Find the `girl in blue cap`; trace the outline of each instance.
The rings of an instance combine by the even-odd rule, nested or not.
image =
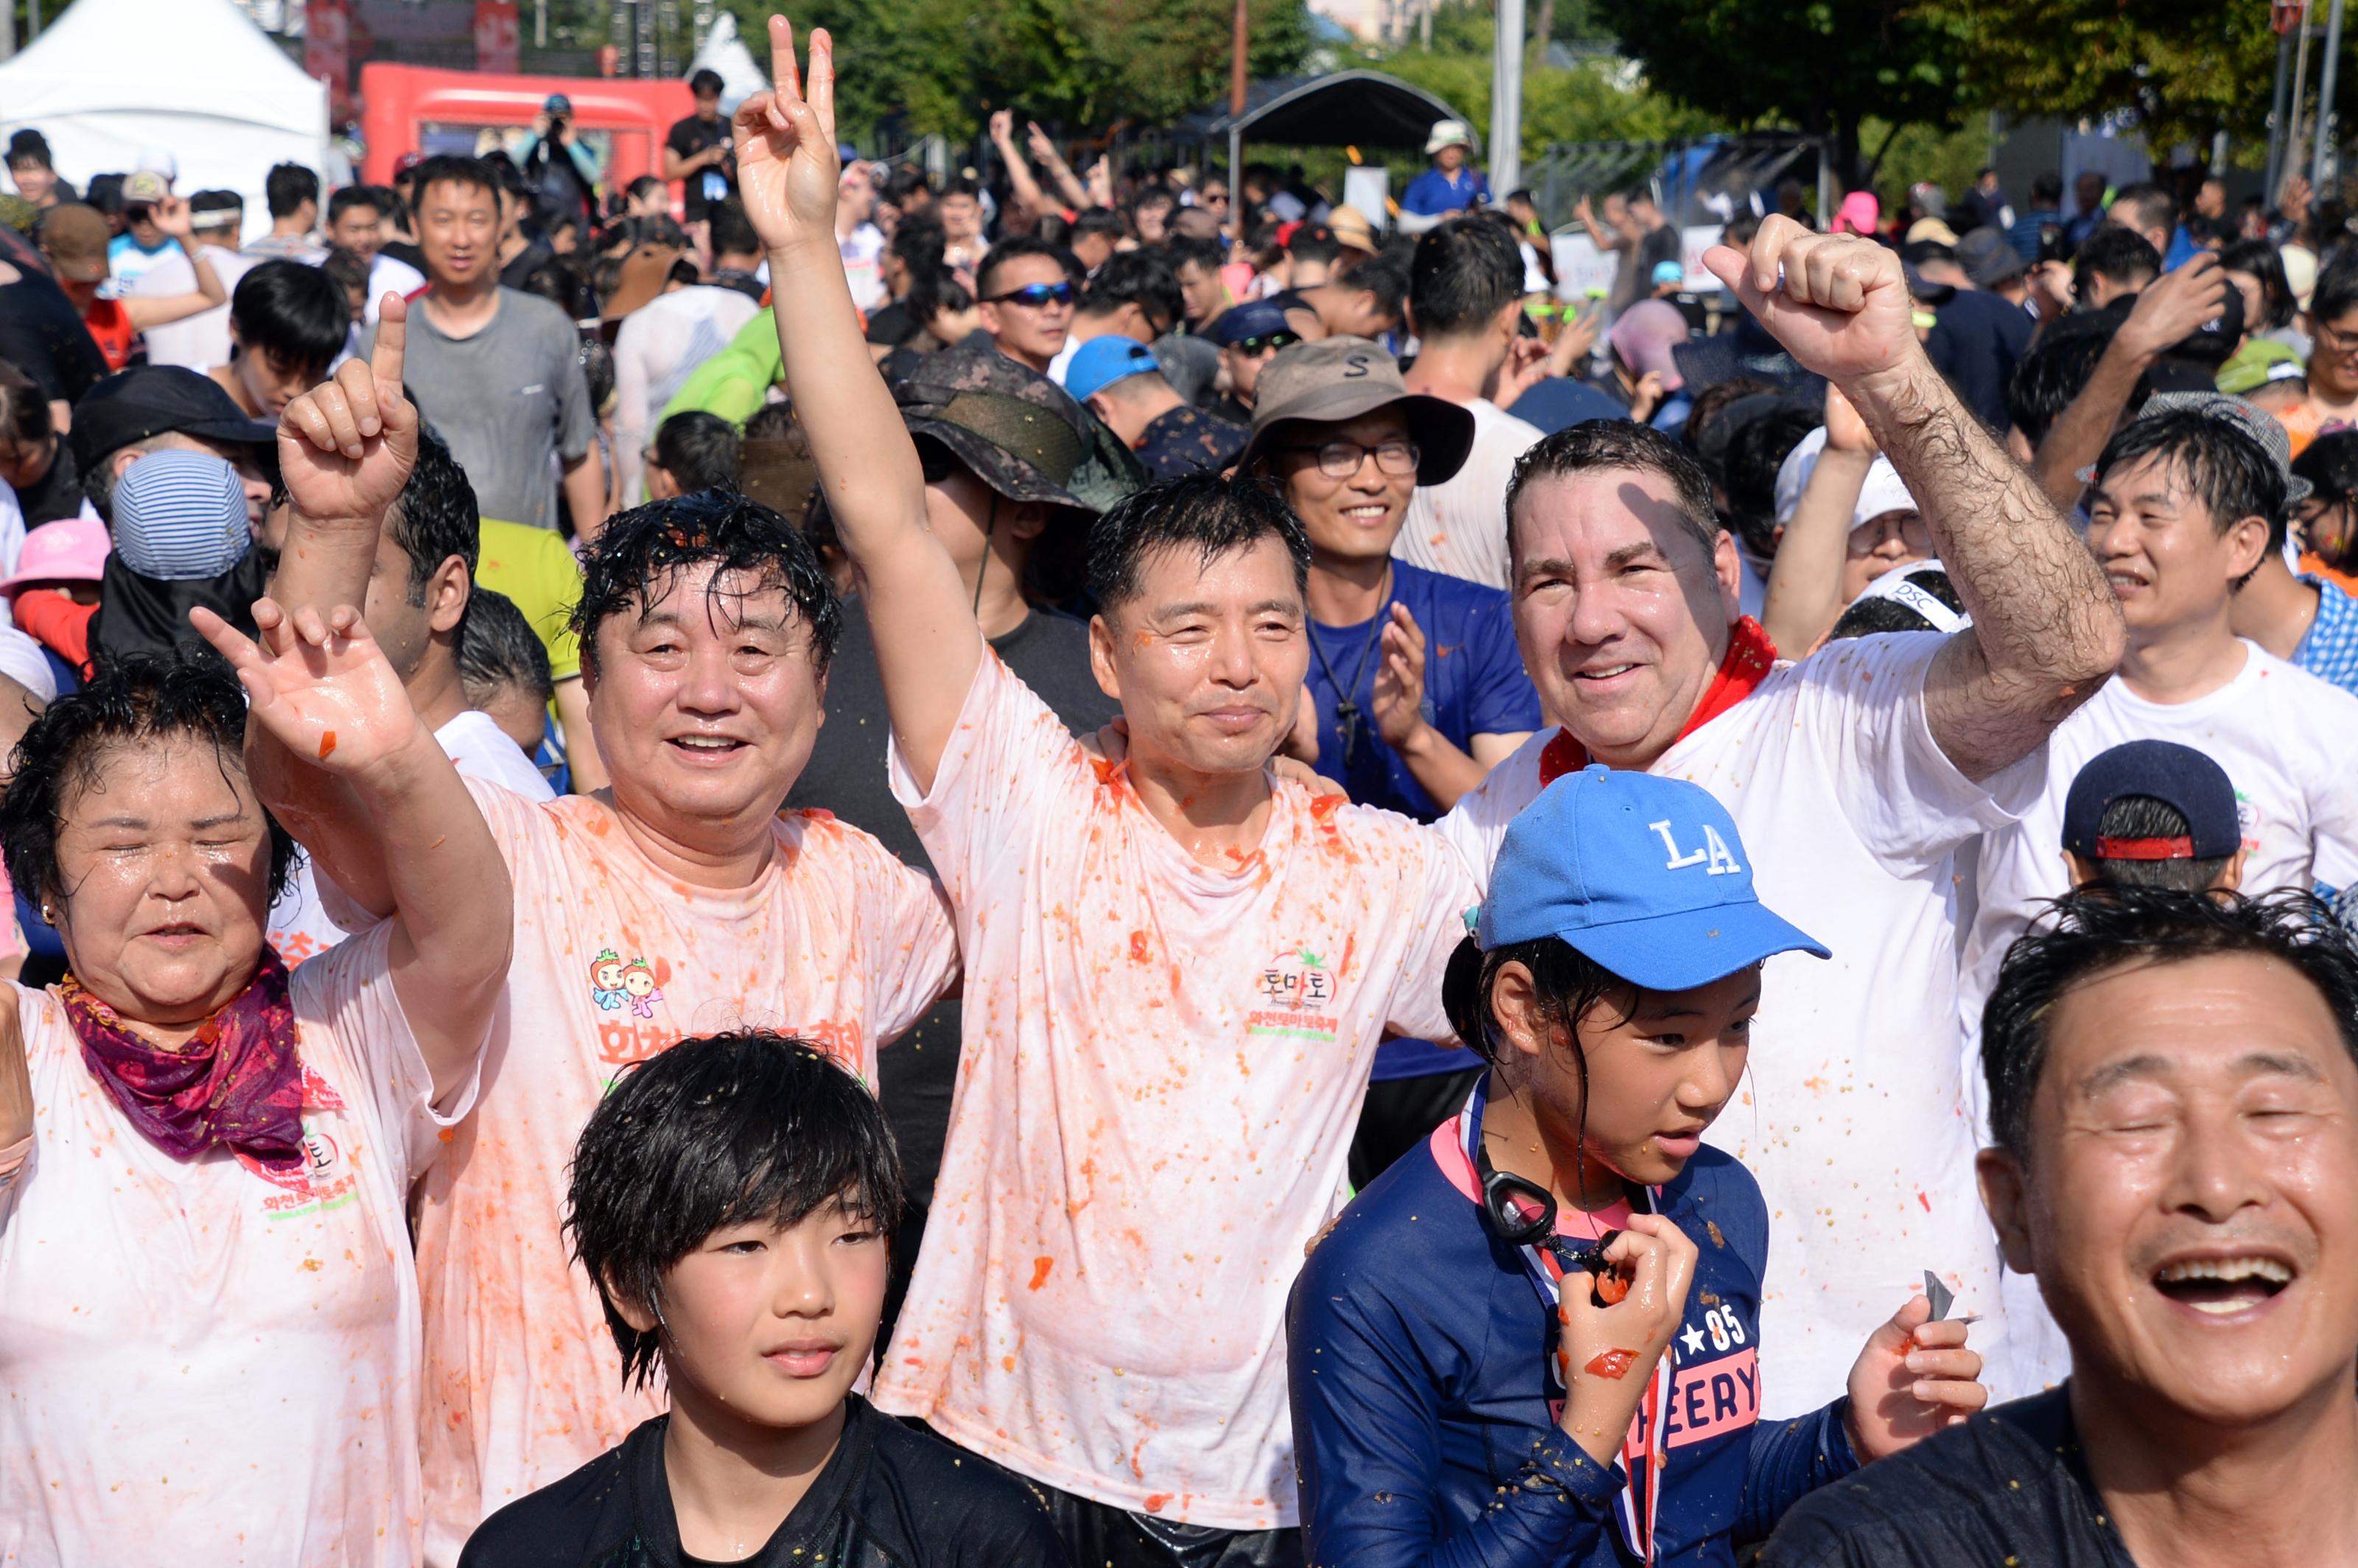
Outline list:
[[[1306,1554],[1323,1568],[1557,1568],[1630,1563],[1732,1564],[1736,1543],[1767,1536],[1784,1509],[1805,1493],[1964,1418],[1985,1400],[1963,1321],[1936,1321],[1945,1303],[1914,1296],[1869,1340],[1850,1377],[1848,1396],[1801,1420],[1762,1426],[1758,1322],[1769,1222],[1754,1178],[1700,1137],[1738,1090],[1768,957],[1827,950],[1759,903],[1736,825],[1708,792],[1684,782],[1594,767],[1552,784],[1509,828],[1478,919],[1448,969],[1445,1006],[1461,1037],[1492,1064],[1459,1115],[1361,1194],[1314,1249],[1289,1306],[1289,1372]]]

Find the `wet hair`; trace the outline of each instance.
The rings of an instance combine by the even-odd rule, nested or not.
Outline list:
[[[740,467],[740,436],[736,425],[716,414],[691,410],[676,414],[663,421],[652,444],[655,463],[665,470],[683,492],[717,488],[735,489]]]
[[[477,499],[470,481],[448,446],[435,432],[420,427],[416,464],[388,513],[386,525],[393,542],[410,560],[406,599],[412,607],[423,607],[433,577],[449,557],[458,556],[465,564],[471,583],[480,557],[480,520]],[[464,642],[464,619],[455,633]]]
[[[2046,1059],[2055,1009],[2073,989],[2132,963],[2164,966],[2212,956],[2245,954],[2274,959],[2315,987],[2336,1021],[2344,1046],[2358,1059],[2358,955],[2325,904],[2307,893],[2285,890],[2257,899],[2225,892],[2201,892],[2114,887],[2076,892],[2054,903],[2054,922],[2036,926],[2008,948],[1981,1018],[1981,1049],[1992,1130],[1999,1146],[2026,1164],[2029,1162],[2031,1105]]]
[[[1410,267],[1410,308],[1419,338],[1427,339],[1478,331],[1488,327],[1505,307],[1521,299],[1524,269],[1511,229],[1485,216],[1467,216],[1444,221],[1417,239]]]
[[[1401,321],[1411,289],[1410,264],[1398,246],[1353,266],[1348,273],[1335,281],[1337,287],[1368,292],[1373,296],[1378,313],[1395,323]]]
[[[723,254],[759,254],[762,248],[758,235],[740,202],[732,199],[708,209],[708,233],[712,253],[716,258]]]
[[[2298,308],[2277,247],[2264,240],[2239,240],[2223,246],[2218,256],[2222,270],[2243,272],[2255,276],[2260,284],[2263,304],[2260,319],[2245,322],[2247,331],[2260,332],[2282,328],[2291,323]]]
[[[2160,276],[2161,256],[2147,241],[2133,230],[2115,224],[2102,224],[2093,231],[2079,247],[2074,263],[2074,293],[2084,292],[2091,276],[2102,276],[2125,288],[2140,289]]]
[[[1829,634],[1829,642],[1887,633],[1920,632],[1937,630],[1924,615],[1898,600],[1887,597],[1861,598],[1844,609]],[[1904,568],[1906,580],[1960,614],[1965,613],[1963,602],[1946,571],[1926,568]]]
[[[512,687],[521,689],[543,706],[554,697],[554,679],[546,648],[519,607],[507,595],[479,586],[471,593],[458,643],[458,665],[469,706],[480,708],[493,698],[501,688]]]
[[[69,897],[58,866],[58,837],[69,801],[103,785],[103,768],[110,753],[125,745],[162,743],[188,737],[211,745],[225,778],[242,777],[247,708],[244,691],[227,663],[208,651],[123,654],[107,659],[80,690],[59,697],[33,719],[12,756],[13,772],[0,798],[0,840],[11,882],[34,902]],[[274,903],[286,888],[297,849],[291,836],[259,803],[270,855],[264,902]]]
[[[1623,418],[1578,424],[1546,436],[1518,459],[1504,494],[1511,555],[1520,497],[1534,481],[1548,479],[1566,479],[1595,470],[1633,470],[1654,474],[1670,482],[1682,520],[1709,558],[1715,549],[1721,528],[1713,503],[1709,477],[1689,451],[1663,433]]]
[[[2043,442],[2052,425],[2084,389],[2126,313],[2109,309],[2098,312],[2068,315],[2054,324],[2016,363],[2006,384],[2006,399],[2010,420],[2035,448]],[[2151,392],[2148,377],[2141,375],[2125,412],[2133,418]]]
[[[714,569],[706,593],[708,607],[731,595],[722,579],[739,573],[752,579],[743,595],[777,588],[786,594],[791,612],[807,630],[815,669],[824,674],[842,629],[840,602],[813,546],[795,524],[774,510],[741,495],[715,489],[633,507],[610,520],[583,557],[583,588],[568,623],[579,639],[584,667],[594,675],[599,662],[598,631],[612,616],[649,612],[683,572],[708,563]]]
[[[2212,888],[2234,859],[2233,855],[2201,859],[2157,860],[2098,859],[2091,861],[2104,885],[2199,893]],[[2107,802],[2096,828],[2098,839],[2190,838],[2192,827],[2181,809],[2154,796],[2123,794]]]
[[[265,189],[266,209],[273,219],[292,218],[307,201],[316,203],[319,198],[320,184],[318,175],[308,167],[289,162],[274,165],[265,175]]]
[[[2223,534],[2243,517],[2259,515],[2269,527],[2269,549],[2281,550],[2285,539],[2288,514],[2285,479],[2258,441],[2226,418],[2193,409],[2172,409],[2136,419],[2115,433],[2106,444],[2093,469],[2098,484],[2116,467],[2153,455],[2172,459],[2192,490],[2208,507],[2215,533]]]
[[[2340,430],[2319,435],[2292,462],[2292,473],[2312,483],[2314,499],[2330,507],[2358,504],[2358,431]],[[2328,563],[2339,567],[2348,564],[2327,555]],[[2313,540],[2310,548],[2320,548]]]
[[[654,1375],[662,1329],[642,1334],[624,1320],[615,1304],[618,1296],[661,1314],[667,1272],[719,1230],[750,1223],[794,1227],[832,1202],[888,1233],[899,1219],[906,1190],[896,1146],[880,1105],[859,1078],[808,1043],[763,1029],[690,1038],[625,1071],[590,1115],[572,1160],[565,1226],[575,1257],[598,1286],[609,1327],[622,1353],[625,1386],[646,1387]]]
[[[425,159],[415,170],[413,210],[422,207],[433,185],[450,184],[465,189],[480,189],[493,198],[494,207],[506,183],[495,165],[489,159],[438,154]]]
[[[1159,551],[1193,552],[1206,568],[1220,556],[1251,547],[1264,538],[1276,538],[1290,557],[1296,591],[1305,595],[1311,552],[1305,533],[1275,481],[1260,476],[1224,477],[1202,472],[1141,490],[1095,519],[1087,538],[1087,590],[1101,611],[1109,614],[1142,593],[1142,565],[1147,557]]]
[[[977,297],[986,297],[996,292],[995,276],[1009,264],[1022,257],[1039,256],[1055,263],[1068,281],[1077,281],[1083,270],[1067,250],[1029,234],[1004,239],[992,246],[978,265],[974,274]]]
[[[350,304],[341,285],[319,268],[289,259],[276,259],[254,265],[238,282],[231,297],[230,316],[243,352],[265,349],[277,361],[302,368],[313,380],[322,379],[328,366],[343,351],[351,331]]]
[[[1184,314],[1184,298],[1171,264],[1147,250],[1114,254],[1089,278],[1076,308],[1077,313],[1098,317],[1109,316],[1125,305],[1134,304],[1152,319],[1159,319],[1167,328],[1181,322]]]

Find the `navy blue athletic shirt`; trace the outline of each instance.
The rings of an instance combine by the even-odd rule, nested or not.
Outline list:
[[[1614,1511],[1623,1472],[1597,1465],[1554,1423],[1544,1379],[1554,1324],[1516,1250],[1488,1228],[1454,1119],[1358,1195],[1314,1248],[1291,1295],[1288,1375],[1308,1560],[1329,1568],[1613,1568],[1628,1562]],[[1699,1253],[1662,1425],[1669,1442],[1654,1527],[1659,1564],[1732,1564],[1734,1544],[1766,1536],[1793,1501],[1858,1467],[1844,1430],[1842,1400],[1800,1420],[1762,1424],[1756,1335],[1768,1222],[1757,1183],[1732,1157],[1706,1146],[1660,1194],[1660,1209],[1694,1240]]]

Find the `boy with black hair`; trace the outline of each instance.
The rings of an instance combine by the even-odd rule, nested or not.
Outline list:
[[[487,716],[527,757],[535,757],[547,738],[546,709],[555,697],[555,683],[546,646],[520,608],[505,595],[477,584],[471,595],[458,646],[460,677],[469,708]]]
[[[740,434],[736,426],[717,415],[689,410],[665,419],[645,456],[648,499],[656,502],[708,489],[735,489],[739,469]]]
[[[1087,275],[1093,276],[1116,253],[1127,232],[1119,214],[1108,208],[1091,207],[1082,211],[1072,222],[1069,243],[1076,257],[1081,263]]]
[[[2081,309],[2102,309],[2116,298],[2140,292],[2160,276],[2160,254],[2133,230],[2109,223],[2096,230],[2081,246],[2074,259],[2074,295]]]
[[[1219,238],[1174,232],[1162,249],[1181,290],[1186,330],[1198,336],[1207,332],[1217,317],[1233,303],[1221,276],[1228,251]]]
[[[760,264],[759,243],[743,216],[741,206],[732,200],[712,204],[708,210],[712,266],[706,281],[713,287],[730,288],[758,303],[766,292],[766,286],[757,275]]]
[[[574,1474],[503,1509],[477,1530],[460,1560],[463,1568],[629,1563],[663,1568],[720,1561],[761,1565],[893,1563],[903,1568],[1038,1568],[1066,1561],[1042,1507],[1019,1487],[933,1437],[879,1414],[851,1386],[869,1362],[890,1267],[887,1238],[901,1207],[902,1176],[890,1130],[864,1086],[811,1044],[765,1030],[692,1039],[625,1074],[588,1120],[573,1160],[566,1224],[581,1267],[595,1282],[629,1382],[651,1389],[659,1367],[670,1408]]]
[[[1411,287],[1407,249],[1398,244],[1322,284],[1296,287],[1293,293],[1312,308],[1328,336],[1358,336],[1381,341],[1401,330]]]
[[[1444,399],[1466,408],[1475,420],[1474,444],[1463,466],[1444,483],[1419,486],[1391,552],[1399,560],[1503,590],[1509,576],[1504,495],[1517,460],[1542,436],[1538,428],[1498,406],[1487,395],[1513,350],[1522,315],[1524,271],[1520,251],[1509,227],[1485,215],[1446,219],[1417,239],[1411,265],[1410,326],[1419,338],[1418,357],[1404,377],[1408,392]]]
[[[239,280],[231,297],[228,323],[232,357],[208,373],[252,418],[275,420],[288,401],[320,382],[350,338],[352,318],[345,292],[323,269],[288,258],[262,261]]]

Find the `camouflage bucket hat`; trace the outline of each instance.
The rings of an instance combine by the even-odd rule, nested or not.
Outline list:
[[[1040,503],[1093,514],[1104,511],[1146,483],[1143,468],[1112,433],[1053,382],[1008,358],[979,333],[967,343],[930,355],[894,392],[909,433],[938,442],[994,492],[1012,501]]]

